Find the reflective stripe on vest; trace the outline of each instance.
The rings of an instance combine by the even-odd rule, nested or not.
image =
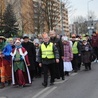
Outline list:
[[[72,47],[72,50],[73,54],[78,54],[78,47],[77,49],[78,42],[75,42]]]
[[[54,58],[53,47],[53,43],[49,43],[49,45],[47,47],[43,44],[41,45],[42,57],[43,58],[53,59]]]

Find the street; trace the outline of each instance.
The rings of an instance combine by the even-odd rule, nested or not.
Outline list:
[[[42,78],[40,78],[34,79],[34,80],[31,86],[29,86],[29,85],[23,88],[22,87],[18,87],[8,86],[3,89],[0,89],[0,98],[98,98],[98,65],[97,63],[93,63],[92,66],[92,70],[90,71],[84,71],[84,67],[82,65],[82,69],[77,73],[71,73],[69,77],[65,77],[65,80],[61,81],[63,80],[56,80],[55,85],[51,86],[49,84],[49,86],[45,88],[41,85],[42,83]]]

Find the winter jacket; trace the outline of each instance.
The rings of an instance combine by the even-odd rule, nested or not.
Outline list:
[[[52,42],[57,48],[59,52],[60,58],[62,57],[60,56],[64,56],[63,45],[62,41],[58,38],[54,37],[55,38],[50,38],[50,42]]]
[[[63,61],[66,62],[70,62],[73,58],[72,48],[71,47],[69,42],[65,43],[67,44],[63,44],[64,46],[63,45],[64,49],[64,57]]]
[[[92,48],[90,44],[88,42],[86,45],[82,45],[81,52],[82,62],[85,63],[90,63],[91,62],[90,57],[92,52]]]
[[[92,47],[98,47],[98,36],[92,36],[92,38],[91,43]]]

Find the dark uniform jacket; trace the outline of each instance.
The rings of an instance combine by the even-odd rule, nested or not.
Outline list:
[[[56,38],[50,38],[50,42],[52,42],[57,48],[59,52],[60,58],[62,57],[60,56],[64,56],[64,51],[63,44],[61,40],[55,37]]]
[[[22,45],[27,51],[28,53],[28,57],[30,62],[30,66],[29,66],[31,70],[35,70],[35,66],[36,58],[36,52],[34,44],[31,42],[26,42],[28,43],[23,42]]]

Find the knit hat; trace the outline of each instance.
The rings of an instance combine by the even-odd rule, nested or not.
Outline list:
[[[62,41],[68,41],[68,37],[64,36],[62,37]]]
[[[29,38],[29,37],[25,35],[24,37],[23,35],[23,39]]]
[[[37,44],[35,43],[40,44],[39,39],[34,39],[34,43]]]

